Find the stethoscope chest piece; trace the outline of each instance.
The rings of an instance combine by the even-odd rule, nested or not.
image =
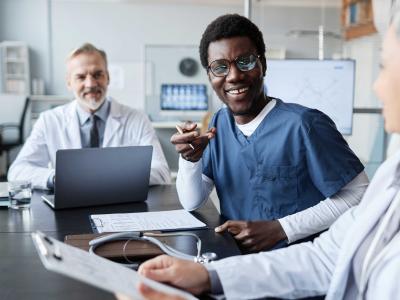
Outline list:
[[[204,264],[204,263],[208,263],[212,261],[217,260],[218,257],[216,253],[212,252],[206,252],[201,255],[202,256],[196,257],[196,262]]]

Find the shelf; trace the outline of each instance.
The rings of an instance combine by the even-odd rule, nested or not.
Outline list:
[[[10,79],[16,79],[25,80],[26,78],[26,74],[6,74],[8,73],[4,74],[5,78]]]
[[[178,121],[160,122],[152,122],[152,124],[153,128],[158,129],[173,129],[177,128],[175,126],[180,124],[183,122],[176,120]],[[201,129],[202,126],[201,123],[197,123],[197,128]]]
[[[32,95],[31,97],[30,95],[31,105],[31,118],[34,119],[38,118],[39,114],[44,111],[50,109],[54,108],[61,105],[65,104],[71,101],[71,97],[69,96],[57,95]]]
[[[24,58],[9,58],[7,57],[5,62],[8,63],[19,63],[24,64],[26,63],[26,59]]]
[[[342,6],[341,21],[343,30],[344,38],[348,40],[376,33],[377,31],[373,23],[373,9],[371,0],[342,0]]]
[[[30,96],[30,107],[29,111],[30,117],[31,122],[30,123],[31,129],[37,120],[42,112],[70,102],[72,98],[71,96],[57,95],[34,95]]]
[[[362,24],[358,25],[354,25],[347,28],[346,28],[344,32],[345,38],[347,40],[364,36],[376,33],[377,31],[373,23],[372,22],[370,23]]]
[[[46,103],[47,102],[51,102],[51,103],[55,102],[59,102],[66,103],[72,100],[72,98],[71,96],[63,95],[34,95],[30,96],[30,98],[31,101],[37,101]]]
[[[6,92],[8,93],[19,94],[23,94],[26,89],[26,82],[25,80],[13,79],[8,79],[4,81],[5,87]]]

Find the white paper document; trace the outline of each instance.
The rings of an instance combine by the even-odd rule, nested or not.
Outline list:
[[[137,289],[138,282],[142,282],[154,289],[160,291],[173,295],[178,295],[188,300],[197,299],[189,293],[179,290],[143,277],[134,271],[104,258],[94,255],[82,250],[68,245],[49,237],[46,237],[42,232],[32,233],[32,237],[42,262],[47,269],[75,279],[113,293],[119,293],[137,299],[143,299]]]
[[[182,209],[183,210],[176,210],[152,212],[134,213],[108,214],[103,214],[91,215],[91,219],[93,227],[98,233],[109,232],[140,231],[144,231],[159,230],[163,231],[174,230],[180,230],[200,228],[206,227],[206,225],[188,212]]]

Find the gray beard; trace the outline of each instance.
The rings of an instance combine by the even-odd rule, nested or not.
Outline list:
[[[79,104],[80,104],[82,108],[91,110],[92,111],[97,111],[102,105],[105,101],[105,97],[99,101],[95,101],[94,99],[86,100],[82,99],[78,97],[77,99]]]

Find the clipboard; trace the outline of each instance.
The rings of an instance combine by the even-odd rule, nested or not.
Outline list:
[[[140,275],[135,271],[96,255],[91,255],[83,250],[68,245],[50,237],[39,231],[32,233],[33,241],[42,263],[46,269],[88,284],[112,293],[119,293],[135,299],[144,299],[136,288],[139,282],[142,282],[155,290],[173,295],[177,295],[185,299],[190,300],[197,299],[193,295],[178,289],[151,280]]]

